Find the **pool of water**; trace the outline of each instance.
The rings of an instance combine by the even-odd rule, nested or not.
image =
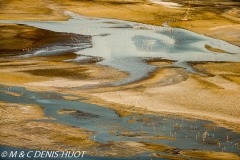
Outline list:
[[[129,83],[140,79],[148,75],[148,73],[156,69],[156,66],[149,65],[142,59],[151,58],[160,58],[178,61],[179,63],[173,64],[176,66],[180,63],[180,67],[183,67],[191,71],[191,67],[187,64],[183,65],[185,61],[221,61],[240,62],[240,47],[233,45],[221,40],[215,39],[202,35],[186,30],[175,28],[147,25],[139,23],[113,19],[95,18],[89,18],[67,11],[64,13],[72,17],[72,18],[65,22],[21,21],[0,20],[0,23],[8,23],[23,24],[53,31],[60,32],[64,32],[77,34],[88,35],[92,35],[92,45],[88,45],[84,46],[84,44],[78,45],[78,40],[73,40],[76,45],[75,52],[81,56],[69,61],[80,61],[86,56],[92,56],[101,57],[103,60],[97,64],[106,65],[115,68],[121,71],[127,72],[131,75],[127,78],[118,82],[114,83],[114,85],[119,85]],[[34,51],[31,55],[46,55],[59,50],[71,50],[63,46],[58,46],[57,48],[53,46],[50,50],[46,50],[46,48],[40,48]],[[219,49],[226,51],[226,53],[219,53],[208,51],[205,47],[206,44]]]
[[[131,116],[121,117],[113,110],[111,109],[95,105],[77,101],[64,100],[61,94],[50,92],[35,92],[26,90],[20,87],[4,87],[0,87],[0,101],[25,104],[37,104],[43,107],[45,116],[54,118],[57,120],[47,120],[51,122],[78,127],[97,132],[96,134],[91,136],[90,139],[102,143],[107,143],[110,141],[125,141],[146,142],[150,142],[167,145],[182,149],[194,149],[215,151],[234,152],[239,152],[238,146],[240,143],[240,134],[232,131],[232,130],[219,126],[210,121],[198,119],[188,119],[180,117],[176,115],[161,115],[145,114],[141,115],[136,113]],[[57,112],[62,109],[75,110],[90,114],[97,115],[93,117],[80,119],[68,114],[58,114]],[[9,91],[17,93],[23,93],[23,95],[19,97],[12,96],[1,91]],[[127,136],[120,133],[125,133],[123,132],[141,134],[138,136]],[[168,138],[158,139],[152,139],[148,137],[165,136]],[[170,138],[175,139],[175,140],[168,139]]]

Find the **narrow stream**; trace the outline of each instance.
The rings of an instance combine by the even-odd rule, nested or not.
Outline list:
[[[191,67],[187,65],[187,61],[218,61],[240,62],[240,47],[228,43],[224,41],[211,38],[185,30],[167,27],[161,27],[126,21],[112,19],[94,18],[90,18],[82,16],[67,11],[64,13],[72,17],[72,18],[65,22],[47,22],[25,21],[0,20],[0,23],[7,23],[22,24],[59,32],[65,32],[92,36],[92,45],[86,44],[79,46],[77,40],[72,40],[77,44],[75,48],[67,48],[64,46],[53,46],[50,48],[38,48],[32,52],[26,52],[25,56],[29,56],[50,55],[61,50],[67,51],[72,49],[80,56],[75,59],[68,60],[78,62],[89,56],[94,56],[104,58],[98,65],[106,65],[117,69],[121,71],[127,72],[131,75],[124,80],[114,83],[114,85],[120,85],[136,81],[146,76],[156,68],[156,66],[149,65],[142,59],[151,58],[160,58],[178,61],[172,65],[185,68],[190,72],[194,72]],[[111,141],[119,141],[152,142],[160,144],[164,144],[182,149],[194,149],[216,151],[222,151],[223,146],[225,148],[224,152],[239,152],[240,134],[226,128],[218,126],[212,122],[200,119],[190,120],[174,115],[157,116],[150,114],[127,116],[122,118],[113,110],[103,107],[78,101],[73,101],[62,99],[63,95],[52,92],[35,92],[26,90],[20,87],[11,87],[11,92],[24,93],[21,97],[12,96],[1,91],[8,91],[9,87],[2,87],[0,89],[0,101],[25,104],[37,104],[43,107],[45,116],[54,118],[57,120],[47,120],[56,123],[79,127],[98,133],[89,139],[104,143]],[[57,112],[64,109],[76,110],[86,115],[93,115],[91,116],[74,116],[66,114],[58,114]],[[219,53],[208,51],[205,47],[206,44],[225,51],[225,53]],[[123,136],[122,132],[130,132],[139,133],[140,136]],[[150,140],[149,136],[160,136],[159,135],[168,137],[169,138]],[[14,148],[11,147],[1,146],[0,151],[4,149],[9,150]],[[204,142],[202,137],[205,131],[207,134]],[[140,159],[146,158],[146,155],[141,155]],[[104,157],[97,157],[97,159],[107,159]],[[206,124],[213,127],[206,128]],[[170,140],[170,138],[176,138],[176,140]],[[94,157],[84,157],[90,159]],[[144,132],[144,136],[140,134]],[[216,141],[220,142],[220,146]],[[229,142],[226,138],[229,137]]]
[[[24,94],[19,97],[12,96],[1,91],[9,91],[10,87],[0,87],[0,101],[25,104],[37,104],[43,107],[45,116],[54,118],[57,120],[46,120],[55,123],[61,123],[59,124],[74,126],[97,132],[98,133],[89,138],[100,143],[107,143],[110,141],[125,141],[146,142],[150,142],[167,145],[182,149],[194,149],[216,151],[222,151],[223,146],[225,148],[224,152],[239,152],[238,147],[240,143],[240,134],[232,131],[223,127],[218,126],[212,122],[199,119],[190,120],[174,115],[169,115],[161,116],[149,114],[140,115],[136,114],[122,118],[113,110],[103,107],[78,101],[63,100],[62,95],[52,92],[35,92],[26,90],[20,87],[11,87],[10,91],[21,94],[23,92]],[[76,110],[91,116],[75,116],[67,114],[58,114],[57,112],[63,109]],[[168,138],[150,140],[149,136],[165,136]],[[139,133],[139,136],[128,136],[120,133],[125,133],[130,132]],[[202,137],[205,131],[207,133],[204,142]],[[174,140],[168,139],[170,138],[177,138]],[[220,148],[218,143],[216,141],[220,142]],[[110,131],[116,131],[113,133]]]

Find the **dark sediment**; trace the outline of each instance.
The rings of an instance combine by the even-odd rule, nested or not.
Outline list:
[[[0,45],[0,57],[13,56],[27,54],[33,54],[34,52],[43,48],[47,49],[53,46],[61,46],[61,48],[68,48],[68,51],[67,49],[62,51],[62,53],[65,52],[69,52],[69,48],[81,46],[84,44],[90,46],[91,46],[91,42],[92,40],[91,36],[82,35],[69,33],[60,33],[36,28],[23,25],[1,24],[0,27],[0,36],[1,40]],[[81,48],[84,49],[84,46]],[[60,53],[59,51],[58,54]]]
[[[64,114],[68,114],[72,116],[77,119],[81,120],[82,119],[97,118],[100,116],[95,114],[83,112],[78,110],[74,110],[64,109],[59,112],[62,112]]]

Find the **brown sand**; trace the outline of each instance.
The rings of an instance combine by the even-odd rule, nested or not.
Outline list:
[[[39,122],[33,120],[42,119],[50,119],[43,116],[43,111],[41,107],[36,105],[24,104],[20,104],[8,103],[0,102],[0,111],[1,117],[0,122],[1,130],[0,134],[2,138],[0,143],[4,145],[8,145],[16,147],[27,148],[31,147],[33,149],[40,149],[59,150],[63,150],[68,149],[69,146],[65,140],[69,139],[76,140],[75,145],[71,142],[71,146],[73,145],[76,147],[81,145],[76,145],[80,140],[82,149],[87,148],[90,146],[98,144],[87,139],[92,133],[87,131],[83,129],[72,127],[46,122]]]
[[[240,30],[239,27],[240,20],[238,19],[233,20],[226,17],[219,16],[219,12],[223,13],[222,9],[215,8],[211,10],[207,9],[207,7],[200,8],[192,7],[191,12],[191,18],[189,21],[183,22],[180,20],[185,16],[187,6],[179,8],[167,8],[160,5],[149,3],[151,2],[144,2],[133,4],[115,4],[104,3],[106,4],[98,3],[74,3],[73,1],[65,2],[66,3],[72,5],[74,4],[80,6],[76,8],[67,7],[70,10],[87,16],[100,17],[113,18],[126,20],[139,22],[149,24],[158,25],[162,25],[162,23],[174,20],[177,22],[169,23],[170,26],[183,28],[202,34],[215,38],[221,39],[229,42],[236,45],[240,46],[239,37]],[[232,3],[228,6],[235,5]],[[220,27],[219,29],[215,29],[216,27]],[[226,25],[230,25],[226,27]]]
[[[223,53],[228,53],[226,51],[216,48],[210,46],[206,44],[205,47],[207,50],[214,52]]]
[[[49,119],[49,118],[43,116],[43,111],[41,107],[36,105],[7,103],[3,102],[0,102],[0,128],[1,126],[0,135],[1,137],[0,142],[2,145],[6,145],[11,146],[22,148],[28,148],[38,150],[53,150],[62,151],[66,150],[81,151],[86,151],[85,155],[86,154],[94,156],[119,157],[132,157],[136,155],[145,152],[160,150],[150,146],[155,144],[147,144],[135,142],[110,142],[106,144],[101,144],[94,141],[89,140],[89,136],[93,134],[93,133],[80,128],[73,127],[47,122],[34,121],[36,120]],[[163,145],[158,145],[164,153],[165,149],[171,150],[173,148]]]
[[[239,63],[220,63],[192,64],[198,70],[212,76],[206,77],[185,73],[183,68],[172,68],[167,65],[172,63],[165,60],[157,62],[148,62],[154,65],[160,65],[164,69],[159,69],[148,78],[142,81],[118,87],[106,87],[102,88],[102,85],[107,82],[113,82],[121,79],[127,76],[126,74],[104,66],[97,66],[93,64],[82,65],[58,61],[74,56],[72,53],[60,56],[44,57],[35,57],[22,60],[21,59],[4,61],[0,63],[1,67],[0,72],[1,77],[0,82],[1,84],[25,87],[29,89],[42,90],[51,90],[60,92],[71,93],[81,96],[96,98],[91,103],[109,103],[108,107],[115,108],[110,103],[114,103],[129,107],[136,107],[159,112],[169,112],[177,114],[187,114],[190,116],[197,116],[215,121],[220,123],[228,124],[227,126],[239,131],[239,127],[235,127],[239,122],[240,115],[236,106],[239,102]],[[126,115],[130,113],[124,111],[118,110],[119,113]],[[70,76],[77,71],[80,77]],[[81,87],[81,92],[76,92],[75,87]],[[91,87],[86,88],[85,85],[91,85]],[[41,70],[46,70],[46,72],[38,72]]]
[[[2,0],[0,7],[0,19],[9,19],[32,20],[65,20],[69,18],[63,15],[64,10],[72,11],[83,15],[95,17],[114,18],[119,19],[139,22],[147,24],[160,25],[165,22],[168,22],[172,20],[177,20],[177,22],[169,23],[171,26],[183,28],[215,38],[221,39],[236,45],[240,46],[239,37],[240,30],[239,27],[240,22],[238,13],[239,10],[236,6],[240,3],[229,0],[223,2],[215,0],[210,2],[207,0],[195,1],[189,4],[189,1],[171,0],[171,2],[179,3],[184,6],[177,8],[167,8],[157,4],[152,3],[147,0],[95,0],[88,1],[84,0],[83,1],[67,0],[54,0],[50,2],[42,0],[34,1],[34,3],[30,3],[26,0]],[[188,21],[180,21],[188,12]],[[190,10],[186,11],[188,7]],[[23,6],[25,7],[18,7]]]
[[[169,68],[167,65],[166,68],[157,70],[156,72],[147,79],[131,84],[126,85],[119,87],[100,87],[102,83],[114,80],[105,75],[107,74],[102,74],[103,78],[99,78],[98,70],[93,69],[97,66],[85,66],[88,71],[89,67],[90,67],[93,72],[91,72],[91,76],[89,76],[84,79],[75,79],[60,77],[53,77],[46,75],[38,76],[25,73],[20,68],[6,68],[0,69],[0,74],[2,75],[1,84],[20,86],[30,89],[41,90],[49,90],[66,93],[71,93],[80,96],[93,98],[90,100],[86,100],[86,101],[113,108],[123,115],[128,115],[128,108],[137,108],[136,111],[141,112],[140,108],[156,112],[180,114],[212,120],[216,122],[239,131],[239,117],[240,117],[237,105],[239,102],[240,97],[239,76],[240,71],[238,71],[239,63],[209,63],[205,64],[194,64],[194,67],[200,71],[212,75],[207,77],[185,73],[183,68]],[[49,68],[60,65],[67,70],[77,66],[71,63],[53,62],[44,64],[45,60],[41,60],[39,64],[32,67],[31,65],[31,70],[35,70],[37,68],[41,68],[45,65]],[[83,87],[90,84],[92,88],[82,88],[80,92],[78,92],[73,88],[78,87]],[[122,109],[115,108],[113,104],[119,104],[119,106],[126,106],[126,108]],[[101,69],[101,66],[96,67]],[[4,64],[9,64],[5,62]],[[103,77],[108,77],[107,79]]]
[[[84,101],[97,104],[115,109],[122,116],[130,115],[134,112],[143,113],[151,112],[155,114],[164,114],[173,113],[196,118],[196,117],[214,121],[220,124],[239,132],[239,112],[236,106],[239,102],[239,72],[239,63],[218,63],[192,64],[195,68],[210,75],[205,77],[184,72],[184,69],[180,68],[168,67],[173,62],[161,61],[148,62],[154,65],[159,65],[163,67],[142,81],[122,86],[114,87],[102,87],[102,83],[118,81],[128,75],[105,66],[97,66],[93,64],[86,64],[82,65],[73,63],[59,62],[75,55],[71,54],[66,54],[61,56],[38,57],[12,60],[3,58],[1,62],[0,74],[1,76],[0,83],[11,86],[18,86],[25,87],[32,90],[55,91],[65,93],[69,93],[84,97],[92,98]],[[39,118],[44,118],[41,110],[34,110],[30,107],[23,106],[20,104],[9,104],[1,103],[3,113],[7,111],[6,117],[1,121],[1,128],[5,128],[1,132],[1,137],[7,137],[1,141],[1,144],[19,147],[24,147],[36,149],[40,146],[44,149],[58,149],[62,150],[71,145],[75,149],[83,149],[92,151],[91,155],[117,156],[122,155],[131,157],[136,154],[152,150],[171,152],[164,156],[172,157],[173,148],[166,146],[146,143],[128,142],[112,142],[108,144],[101,144],[88,140],[91,133],[82,129],[53,124],[53,123],[30,121]],[[199,151],[193,156],[193,152],[184,151],[182,155],[179,155],[178,159],[183,159],[185,154],[190,154],[194,157],[202,159],[213,152]],[[36,75],[34,71],[39,71],[39,69],[57,69],[64,75],[55,73],[54,74],[42,72]],[[81,73],[88,73],[88,75],[79,79],[71,76],[71,71],[76,69]],[[15,106],[14,111],[23,113],[16,117],[5,108],[13,110],[10,106]],[[233,156],[235,159],[237,155],[229,153],[223,153],[223,156]],[[91,88],[84,88],[85,84],[91,84]],[[81,90],[76,91],[75,87],[80,87]],[[105,152],[99,154],[99,148]],[[43,130],[40,134],[36,131]],[[214,153],[215,157],[219,153]],[[9,125],[10,121],[13,124]],[[67,79],[65,75],[68,75]]]
[[[207,64],[199,64],[195,67],[201,71],[200,67],[204,69],[201,70],[208,70],[212,74],[217,75],[213,77],[204,77],[196,75],[188,74],[188,76],[183,73],[179,72],[175,69],[162,69],[166,72],[157,72],[154,77],[143,81],[138,84],[134,84],[135,88],[129,86],[117,91],[110,91],[92,94],[93,95],[105,101],[119,104],[125,106],[132,106],[146,109],[157,112],[170,112],[176,114],[187,115],[212,120],[240,132],[238,126],[240,122],[240,111],[237,105],[239,103],[240,93],[239,79],[230,81],[225,77],[227,73],[238,78],[239,73],[238,70],[239,63],[209,63]],[[222,74],[217,74],[218,71]],[[143,89],[136,89],[141,87]],[[155,81],[158,80],[158,83]]]
[[[151,62],[155,65],[165,65],[163,69],[159,69],[147,79],[136,83],[118,87],[113,87],[101,88],[102,83],[116,81],[128,76],[126,74],[107,67],[91,65],[78,65],[70,63],[59,62],[60,59],[66,59],[66,55],[60,58],[54,57],[48,57],[48,60],[43,57],[39,57],[22,60],[10,60],[3,59],[0,64],[0,83],[2,84],[25,87],[28,89],[56,91],[66,93],[73,93],[80,96],[91,97],[93,98],[87,102],[104,105],[115,109],[123,116],[131,114],[134,112],[146,113],[146,110],[159,114],[169,113],[185,115],[211,120],[239,132],[239,123],[240,112],[238,108],[240,91],[239,87],[240,81],[239,63],[220,63],[192,64],[195,68],[210,75],[205,77],[186,73],[180,68],[168,68],[168,63],[164,62]],[[6,116],[1,116],[1,135],[1,144],[19,147],[26,147],[36,149],[40,146],[44,149],[65,149],[66,145],[81,149],[93,150],[93,155],[100,155],[92,148],[96,147],[105,150],[111,150],[102,154],[109,156],[125,155],[132,156],[141,152],[150,150],[171,151],[171,147],[146,143],[126,142],[118,142],[114,144],[101,145],[88,139],[91,133],[82,129],[70,127],[43,122],[33,122],[32,119],[40,118],[44,118],[40,109],[32,110],[32,105],[22,106],[19,104],[9,104],[1,103],[1,114],[7,112]],[[42,0],[31,3],[25,0],[5,0],[1,2],[0,19],[49,20],[65,20],[69,17],[62,16],[61,12],[65,9],[89,16],[100,17],[115,18],[151,24],[160,25],[164,22],[174,19],[179,20],[184,16],[186,9],[170,9],[145,1],[134,1],[130,0],[124,3],[119,3],[119,1],[99,1],[97,2],[85,1],[80,2],[68,0],[69,1],[57,0],[49,4]],[[174,22],[169,25],[187,29],[216,38],[225,40],[235,45],[239,45],[239,18],[235,11],[226,12],[214,7],[210,7],[211,9],[206,5],[200,9],[196,7],[192,10],[194,16],[191,17],[191,21],[183,22]],[[36,40],[28,39],[31,35],[34,37],[39,37],[41,33],[34,28],[28,27],[23,27],[18,25],[6,26],[0,25],[1,39],[0,47],[9,55],[14,55],[24,49],[34,47]],[[177,159],[184,159],[184,155],[202,159],[211,156],[211,159],[225,159],[237,159],[237,155],[235,154],[200,151],[182,151]],[[86,88],[81,90],[81,94],[73,88],[86,85],[91,84],[94,88]],[[82,76],[75,78],[71,76],[71,72],[77,69]],[[57,65],[60,66],[59,72],[64,73],[62,77],[58,73],[52,74]],[[8,113],[13,110],[23,113],[17,117]],[[50,69],[48,73],[42,72],[36,75],[36,71],[40,71],[43,69]],[[167,155],[154,155],[157,156],[167,156],[173,159],[172,153]],[[225,5],[235,6],[233,1],[231,5],[227,3]],[[40,134],[36,132],[42,130]],[[187,3],[182,5],[186,7]],[[27,7],[18,7],[22,5]],[[6,56],[1,54],[2,58]],[[64,75],[68,75],[67,79]]]
[[[44,46],[46,47],[49,46],[53,46],[57,44],[58,43],[68,43],[72,41],[71,37],[77,38],[81,38],[81,37],[88,43],[90,43],[90,41],[85,39],[90,36],[85,36],[73,34],[61,33],[54,32],[42,29],[39,29],[32,27],[22,25],[8,24],[0,24],[0,39],[1,37],[0,46],[0,58],[2,57],[19,55],[23,53],[24,52],[29,51],[29,54],[37,48]],[[70,54],[69,53],[69,57],[74,55]]]
[[[62,15],[61,11],[55,9],[56,5],[52,2],[51,1],[39,0],[30,1],[28,0],[1,0],[0,5],[0,19],[7,20],[32,20],[36,21],[41,20],[48,21],[55,20],[66,20],[69,18],[67,17]]]
[[[13,96],[20,97],[21,95],[21,94],[13,92],[5,91],[0,91],[0,92],[4,92],[2,93],[8,94]]]

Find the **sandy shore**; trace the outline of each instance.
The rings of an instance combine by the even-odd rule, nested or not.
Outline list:
[[[37,120],[50,119],[50,118],[43,116],[43,112],[42,107],[35,105],[27,104],[20,104],[8,103],[0,102],[0,111],[1,117],[0,122],[1,130],[0,134],[2,138],[0,143],[3,145],[7,145],[16,147],[27,148],[31,147],[33,149],[38,149],[61,150],[67,150],[70,145],[66,144],[71,142],[69,140],[75,141],[75,146],[82,149],[90,149],[88,148],[98,143],[91,141],[87,138],[93,134],[83,129],[73,127],[65,126],[48,122],[34,121]],[[81,141],[81,145],[76,145],[76,144]],[[62,145],[58,145],[59,142]],[[72,142],[71,145],[74,145]]]
[[[33,1],[35,2],[30,4],[28,0],[2,0],[0,4],[0,19],[9,20],[32,20],[36,21],[40,20],[49,21],[63,20],[67,20],[69,17],[63,15],[61,10],[56,10],[56,4],[50,1],[41,0]]]
[[[162,23],[168,22],[168,25],[175,27],[183,28],[200,34],[204,34],[211,37],[224,40],[230,43],[240,46],[239,37],[240,30],[239,28],[240,20],[237,14],[229,14],[234,7],[239,4],[237,2],[228,1],[220,2],[215,0],[211,1],[211,6],[207,5],[209,2],[206,0],[190,3],[187,1],[181,1],[177,0],[165,1],[165,3],[174,4],[174,2],[179,5],[172,7],[162,5],[153,3],[147,0],[140,0],[136,1],[130,0],[124,1],[116,0],[112,1],[106,0],[92,1],[87,2],[85,1],[81,3],[69,0],[71,1],[61,1],[60,5],[68,5],[67,10],[79,13],[87,16],[100,17],[121,19],[126,20],[138,22],[148,24],[158,25],[162,25]],[[222,8],[224,7],[219,7],[219,5],[223,5],[227,8],[229,8],[229,12]],[[187,16],[185,15],[188,14],[187,18],[190,19],[187,21],[182,21],[180,20]],[[190,10],[186,9],[190,8]]]
[[[189,73],[182,68],[171,67],[171,61],[157,61],[148,63],[160,67],[147,78],[137,82],[121,86],[110,87],[106,84],[126,78],[128,74],[116,70],[109,67],[96,65],[95,63],[79,64],[61,61],[77,56],[71,52],[60,56],[36,57],[20,59],[10,59],[6,56],[21,54],[21,50],[49,44],[54,44],[59,34],[47,32],[36,28],[17,25],[8,25],[0,24],[1,39],[0,48],[0,83],[9,86],[20,86],[30,90],[43,91],[51,91],[75,94],[64,98],[78,101],[78,96],[90,98],[84,101],[114,109],[122,116],[130,115],[135,112],[142,113],[167,114],[175,114],[187,117],[198,118],[214,121],[218,125],[228,127],[240,133],[240,110],[238,106],[240,99],[240,63],[216,63],[212,62],[204,63],[190,63],[196,70],[206,74],[205,76]],[[118,142],[106,144],[101,144],[88,139],[93,133],[80,128],[76,128],[48,122],[33,121],[39,119],[46,119],[40,106],[13,104],[0,102],[0,115],[1,135],[0,144],[35,149],[63,150],[69,147],[91,151],[90,155],[112,156],[116,157],[120,155],[130,157],[148,151],[158,151],[170,154],[152,154],[157,157],[175,158],[172,154],[174,148],[167,146],[150,143],[124,142]],[[25,0],[3,0],[1,4],[0,19],[45,20],[65,20],[69,18],[62,15],[62,10],[69,10],[88,16],[114,18],[158,25],[173,19],[181,19],[188,5],[176,0],[172,1],[182,5],[182,8],[165,8],[160,5],[141,0],[137,1],[130,0],[122,2],[116,1],[81,1],[83,2],[56,0],[50,3],[40,0],[23,8],[19,6],[29,3]],[[199,9],[194,7],[190,26],[180,22],[173,22],[168,25],[189,29],[198,33],[225,40],[239,46],[239,23],[237,15],[230,12],[224,12],[217,8],[210,9],[206,6]],[[182,151],[178,158],[183,160],[185,155],[194,158],[205,159],[209,157],[217,159],[238,159],[237,154],[201,151]],[[21,96],[8,91],[6,94]],[[46,38],[51,41],[41,41]],[[37,9],[35,5],[41,6]],[[225,15],[219,17],[220,13]],[[121,133],[128,135],[132,133]],[[202,12],[205,8],[209,9]],[[234,2],[228,5],[234,5]],[[39,129],[43,131],[38,133]]]
[[[43,116],[43,112],[41,106],[26,104],[28,105],[0,102],[0,128],[1,126],[0,135],[1,136],[0,143],[3,145],[14,146],[14,147],[34,149],[63,151],[67,150],[80,151],[86,151],[85,154],[95,156],[118,157],[131,157],[146,152],[156,152],[152,156],[156,157],[171,158],[184,159],[185,156],[190,156],[188,157],[203,159],[207,157],[211,157],[214,159],[223,159],[227,157],[231,160],[238,158],[237,154],[221,152],[217,152],[185,150],[181,150],[177,156],[173,155],[175,148],[168,146],[151,143],[141,142],[132,142],[128,141],[118,142],[110,142],[106,144],[97,143],[88,139],[93,133],[80,128],[78,128],[47,122],[35,121],[36,119],[40,120],[49,118]],[[140,134],[122,132],[121,136],[135,136],[138,138],[146,138],[144,135]],[[158,136],[156,137],[148,137],[151,139],[156,139],[169,138],[167,137]],[[160,151],[163,154],[159,154]]]
[[[204,73],[209,76],[202,76],[186,72],[183,68],[171,67],[172,61],[157,59],[154,61],[147,61],[152,65],[161,67],[154,72],[146,79],[133,83],[121,86],[109,87],[107,84],[118,81],[128,76],[127,74],[105,66],[96,65],[93,63],[82,64],[69,62],[64,62],[61,60],[72,59],[77,55],[71,53],[67,53],[59,56],[33,57],[21,59],[10,59],[2,58],[0,64],[0,84],[11,86],[20,86],[32,90],[53,91],[65,93],[70,93],[77,96],[88,97],[93,98],[87,101],[115,109],[124,116],[129,114],[128,109],[135,108],[140,112],[139,108],[158,113],[171,113],[191,116],[215,121],[217,123],[233,129],[239,132],[239,123],[240,111],[237,106],[240,98],[240,63],[216,63],[212,62],[206,63],[189,63],[198,71]],[[33,30],[30,36],[42,30],[26,27]],[[19,32],[26,32],[24,26],[20,26]],[[65,97],[66,99],[77,100],[79,97]],[[44,38],[47,43],[49,34],[47,34]],[[7,50],[10,53],[15,53],[15,51]],[[125,106],[125,110],[121,111],[123,106]],[[13,35],[3,34],[5,36],[11,36]]]
[[[210,3],[208,0],[196,1],[193,2],[177,0],[165,1],[165,3],[176,3],[182,5],[175,8],[171,8],[158,4],[153,3],[148,0],[93,0],[89,1],[61,0],[55,0],[51,1],[39,0],[35,3],[30,3],[26,0],[2,0],[0,7],[0,19],[21,20],[49,20],[53,21],[60,20],[66,20],[69,18],[63,14],[66,9],[83,15],[95,17],[113,18],[138,22],[148,24],[159,25],[159,26],[166,22],[171,26],[178,27],[186,29],[215,38],[224,40],[230,43],[240,46],[239,38],[240,28],[239,8],[237,7],[240,2],[234,2],[230,0],[222,1],[212,0]],[[181,21],[185,17],[190,21]],[[19,6],[25,6],[23,7],[17,7]]]
[[[104,91],[106,92],[91,94],[105,101],[123,105],[141,108],[165,114],[169,113],[184,115],[188,115],[188,116],[211,120],[239,132],[240,117],[239,113],[240,109],[236,106],[239,102],[240,89],[239,82],[239,75],[234,75],[234,80],[227,80],[222,74],[211,77],[203,77],[196,75],[188,74],[190,75],[184,75],[184,73],[178,73],[176,69],[164,69],[164,71],[160,71],[155,74],[160,77],[157,84],[155,78],[151,83],[151,79],[146,80],[146,83],[143,82],[137,85],[114,91]],[[228,64],[227,65],[235,66],[237,64]],[[215,66],[219,64],[211,64]],[[224,67],[220,63],[219,66]],[[206,66],[200,66],[204,68]]]
[[[128,141],[120,142],[110,142],[106,144],[102,144],[88,139],[94,133],[88,131],[84,129],[68,126],[63,125],[50,122],[46,122],[36,121],[37,120],[50,119],[50,118],[43,116],[43,111],[41,107],[36,105],[26,104],[19,104],[0,102],[0,128],[1,126],[0,134],[1,138],[0,140],[0,144],[9,146],[39,150],[39,149],[44,150],[67,151],[65,150],[80,151],[85,151],[85,155],[97,156],[116,157],[132,157],[138,154],[146,152],[153,152],[158,151],[165,152],[170,155],[171,155],[174,148],[168,146],[162,145],[158,145],[156,148],[156,145],[152,143],[144,143],[132,142]],[[237,156],[233,154],[229,154],[225,153],[225,155],[232,156]]]
[[[162,60],[154,60],[146,62],[161,67],[154,72],[147,78],[137,82],[121,86],[111,87],[104,84],[117,81],[129,76],[126,74],[105,66],[100,66],[93,63],[87,64],[79,64],[61,61],[76,56],[70,52],[59,56],[35,57],[20,59],[10,59],[4,56],[1,60],[0,77],[1,75],[0,83],[9,86],[20,86],[30,90],[41,91],[53,91],[63,93],[70,93],[74,95],[63,98],[74,100],[79,100],[112,108],[121,116],[131,115],[135,112],[139,113],[167,114],[180,115],[184,117],[200,118],[213,121],[220,125],[227,127],[239,132],[239,113],[237,106],[240,98],[239,87],[239,68],[240,63],[190,63],[193,67],[209,76],[200,76],[185,72],[182,68],[171,67],[172,61]],[[123,157],[131,157],[144,152],[162,152],[165,154],[152,154],[156,157],[175,158],[172,154],[175,151],[173,147],[151,143],[135,142],[110,142],[104,145],[88,139],[93,133],[80,128],[76,128],[48,122],[39,122],[33,120],[40,119],[47,119],[43,115],[42,109],[38,106],[5,103],[1,102],[0,107],[2,116],[0,123],[2,129],[1,132],[1,144],[5,145],[35,149],[62,150],[70,147],[75,150],[79,149],[89,151],[86,154],[98,156]],[[210,156],[217,159],[221,158],[236,159],[238,154],[201,151],[182,150],[178,156],[178,159],[183,159],[187,155],[194,158],[203,159]],[[145,138],[143,134],[134,134],[125,132],[121,133],[126,136],[135,136],[138,138]],[[170,138],[159,135],[158,137],[148,137],[154,139]],[[88,98],[89,99],[83,100],[79,96]],[[76,72],[79,76],[71,75]],[[13,92],[7,94],[16,95]],[[13,112],[19,113],[17,114],[9,114]],[[42,73],[40,70],[46,70]],[[42,130],[39,134],[39,129]]]
[[[240,115],[238,105],[240,96],[239,87],[239,63],[207,63],[205,64],[194,64],[193,66],[197,69],[212,76],[202,76],[186,73],[185,73],[183,69],[170,68],[160,69],[156,71],[154,76],[140,82],[122,87],[116,88],[99,89],[93,90],[91,95],[92,99],[86,101],[93,103],[114,108],[124,115],[129,115],[133,112],[147,113],[149,110],[156,114],[178,114],[178,115],[210,120],[218,124],[234,130],[240,133],[239,126],[240,122],[239,119]],[[122,113],[124,109],[126,112]]]
[[[118,110],[123,109],[122,106],[125,106],[126,111],[123,115],[128,113],[128,108],[134,108],[140,112],[140,108],[157,113],[165,114],[170,113],[174,114],[187,115],[191,117],[196,117],[211,120],[219,124],[235,130],[239,132],[240,116],[240,111],[237,106],[240,98],[240,74],[239,67],[240,63],[216,63],[212,62],[206,63],[190,63],[198,71],[210,76],[202,76],[185,72],[182,68],[169,67],[170,62],[150,62],[154,65],[159,65],[163,68],[157,70],[149,77],[141,81],[121,86],[112,87],[104,86],[105,83],[113,82],[121,79],[127,76],[123,73],[115,70],[108,67],[91,65],[81,65],[72,63],[58,62],[54,61],[54,57],[48,57],[48,59],[39,59],[38,56],[33,58],[23,59],[29,63],[30,59],[35,64],[26,67],[22,61],[19,65],[19,59],[1,63],[0,75],[2,75],[0,83],[11,86],[20,86],[32,90],[53,91],[65,93],[70,93],[75,95],[75,97],[65,97],[66,99],[77,100],[79,96],[91,98],[88,102],[106,106]],[[78,79],[64,76],[64,75],[54,73],[55,76],[49,76],[50,72],[40,75],[36,75],[28,70],[34,71],[41,69],[48,70],[56,66],[61,66],[61,68],[57,67],[60,73],[63,68],[67,73],[80,68],[84,73],[91,69],[90,73]],[[18,64],[18,67],[9,67],[9,64]]]
[[[120,155],[124,152],[124,148],[130,147],[130,145],[134,145],[134,142],[126,142],[126,144],[123,142],[119,142],[115,144],[101,144],[94,141],[89,140],[89,138],[93,133],[80,128],[72,127],[54,123],[50,122],[46,122],[36,121],[34,120],[38,120],[49,119],[43,116],[43,111],[41,107],[36,105],[28,105],[9,103],[0,102],[0,125],[1,129],[0,134],[1,137],[0,142],[3,145],[14,146],[14,147],[34,149],[49,150],[55,150],[62,151],[66,150],[83,151],[87,152],[84,154],[95,156],[115,156]],[[123,157],[129,157],[133,156],[137,153],[141,153],[145,151],[151,151],[148,149],[144,149],[144,144],[140,148],[138,147],[128,150],[128,154]],[[118,147],[121,143],[122,147]],[[107,147],[107,150],[103,149]],[[103,151],[99,152],[99,149]]]

